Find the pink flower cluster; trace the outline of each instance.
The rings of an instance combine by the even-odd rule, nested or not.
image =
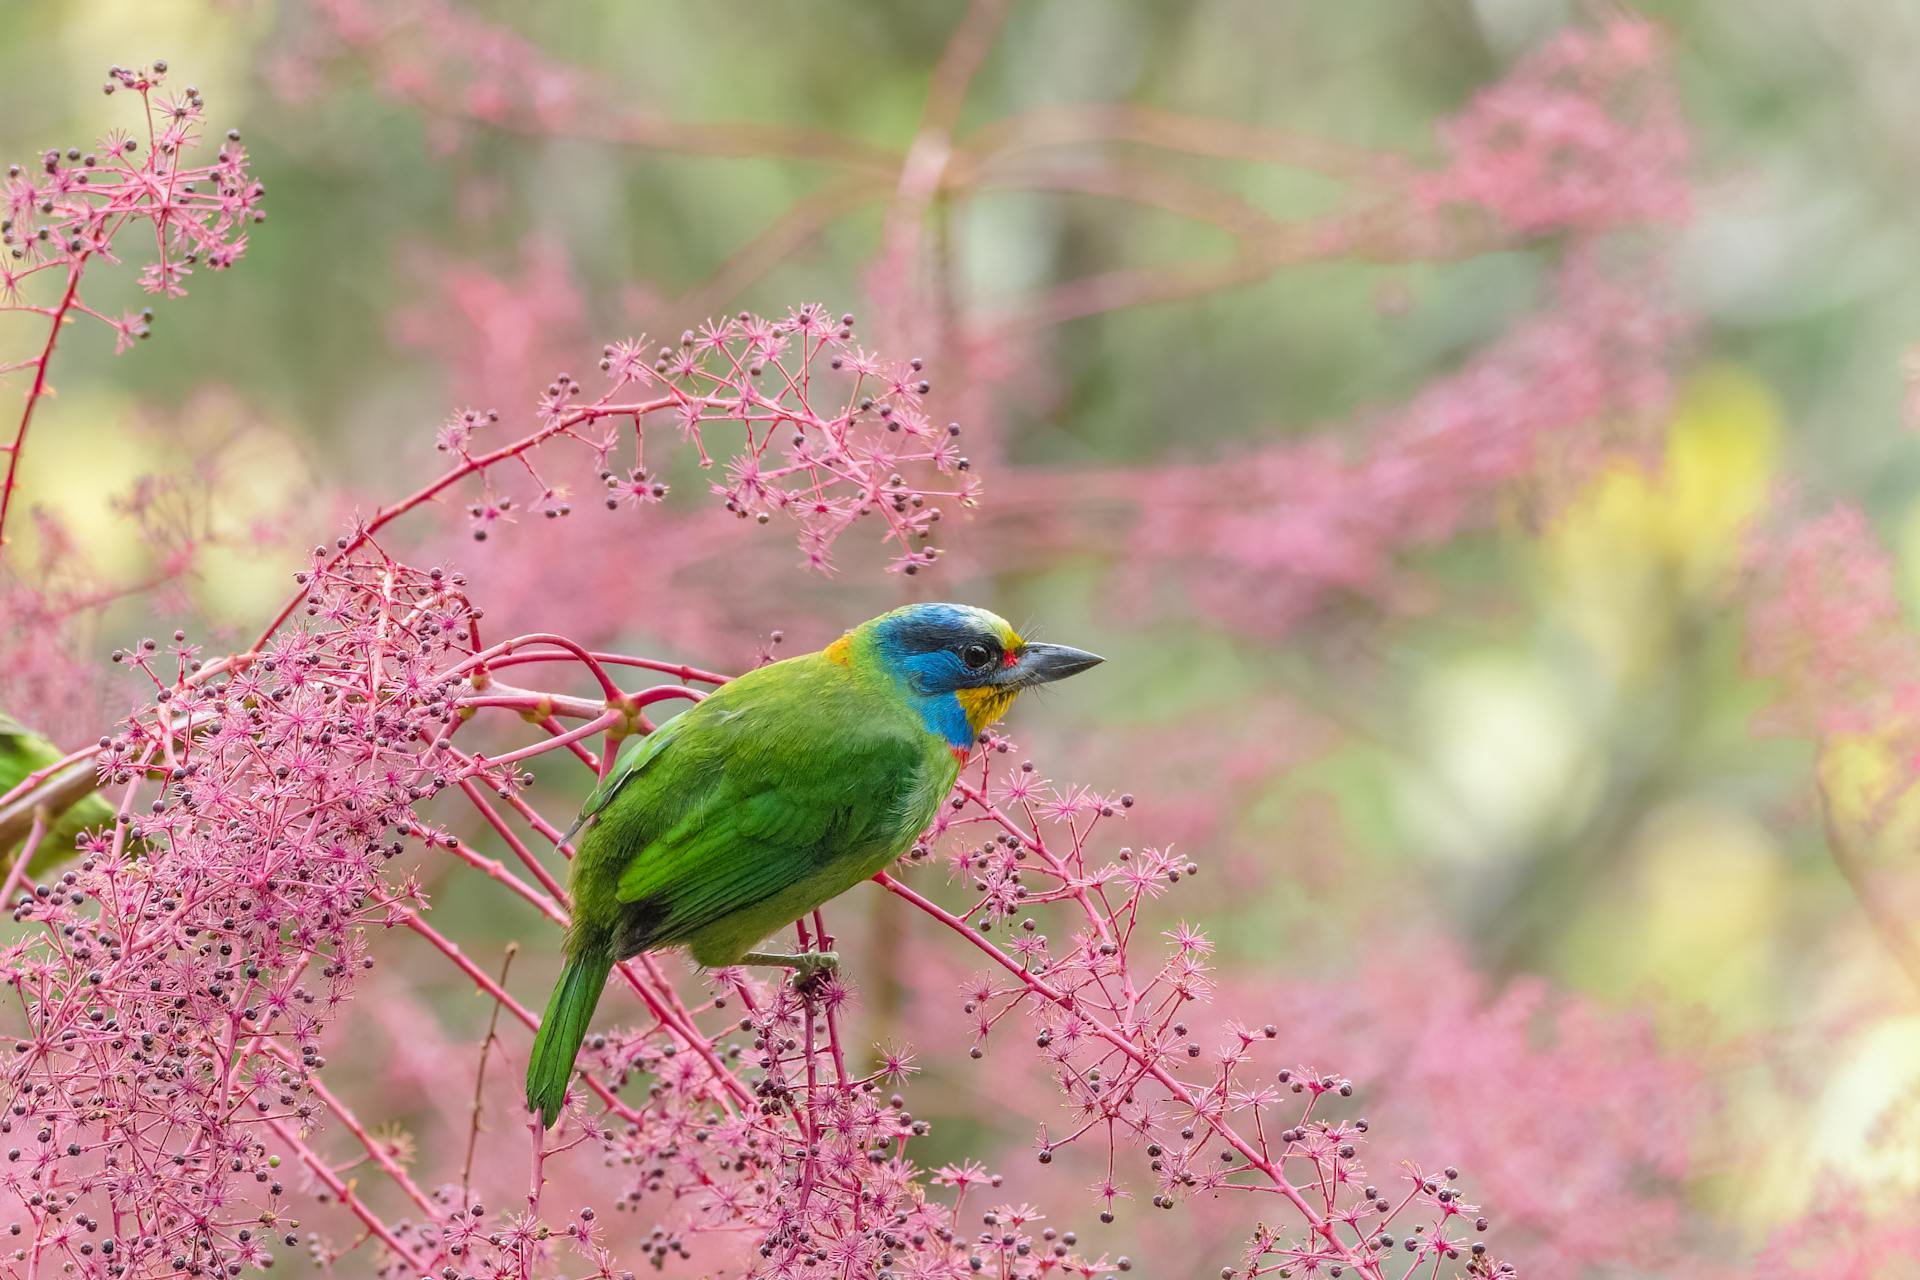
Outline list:
[[[926,414],[922,401],[931,387],[919,359],[893,362],[854,344],[853,319],[809,303],[776,322],[744,313],[683,332],[676,343],[651,347],[644,338],[606,345],[599,363],[606,383],[595,397],[567,373],[556,375],[536,407],[537,427],[525,438],[488,450],[482,441],[499,414],[465,409],[441,426],[437,446],[461,460],[457,475],[479,475],[482,490],[469,506],[473,535],[480,540],[522,508],[555,518],[572,512],[570,488],[543,475],[535,464],[535,447],[561,438],[585,445],[610,508],[654,504],[668,493],[663,464],[646,456],[647,426],[661,421],[696,449],[700,467],[722,473],[710,487],[733,515],[767,524],[776,512],[796,522],[807,567],[830,571],[834,541],[863,517],[877,517],[896,552],[892,568],[910,575],[937,558],[932,540],[944,497],[971,506],[979,490],[958,447],[959,424],[936,425]],[[511,457],[530,482],[521,497],[497,485],[494,465]],[[709,450],[709,436],[724,426],[731,451]],[[954,488],[935,489],[931,477],[959,475]]]
[[[31,369],[33,379],[10,437],[0,448],[7,456],[5,479],[0,484],[0,533],[4,530],[35,408],[48,390],[48,366],[64,325],[74,316],[92,316],[114,329],[118,351],[151,334],[152,309],[111,316],[88,305],[80,294],[83,273],[94,258],[113,262],[129,229],[144,224],[152,236],[153,259],[142,268],[141,285],[150,294],[171,297],[185,294],[185,280],[199,264],[215,271],[232,265],[246,251],[246,226],[264,220],[262,185],[251,176],[237,130],[228,132],[211,163],[193,166],[186,158],[202,141],[204,101],[192,86],[177,94],[159,92],[168,67],[159,61],[149,69],[110,68],[104,88],[109,95],[122,89],[138,95],[143,108],[137,131],[113,130],[91,148],[49,148],[31,168],[11,164],[0,192],[0,311],[39,315],[46,320],[45,339],[36,355],[0,362],[0,375]]]
[[[488,1211],[462,1183],[421,1187],[387,1140],[327,1083],[318,1039],[373,962],[368,923],[408,929],[530,1032],[537,1018],[427,918],[423,894],[388,861],[411,847],[451,857],[565,925],[566,894],[516,827],[557,845],[560,831],[534,807],[522,760],[563,750],[597,771],[596,736],[651,729],[650,709],[723,677],[531,634],[487,645],[462,577],[396,564],[363,535],[315,550],[294,613],[250,651],[203,663],[192,646],[144,641],[119,656],[152,684],[152,703],[100,746],[95,759],[121,817],[83,840],[80,863],[19,895],[13,911],[28,933],[0,956],[24,1014],[5,1065],[2,1131],[26,1136],[0,1177],[22,1206],[16,1261],[89,1277],[262,1267],[312,1212],[351,1214],[359,1239],[338,1243],[309,1224],[306,1245],[326,1264],[369,1239],[384,1248],[383,1274],[554,1274],[561,1248],[609,1279],[635,1250],[659,1260],[747,1235],[751,1274],[924,1276],[1100,1274],[1126,1264],[1081,1255],[1076,1233],[1045,1224],[1032,1206],[995,1201],[996,1179],[969,1162],[923,1171],[909,1153],[929,1127],[885,1089],[911,1073],[909,1050],[882,1050],[874,1070],[853,1072],[841,1020],[851,992],[834,979],[804,990],[717,970],[703,996],[685,997],[653,956],[621,965],[617,986],[639,998],[644,1019],[590,1039],[580,1087],[551,1141],[529,1127],[532,1164],[524,1210]],[[1211,992],[1205,937],[1178,925],[1148,961],[1152,901],[1200,869],[1171,851],[1095,845],[1132,799],[1048,784],[1001,737],[988,736],[914,860],[943,859],[973,892],[952,912],[891,876],[883,886],[992,965],[963,992],[980,1053],[1019,1020],[1056,1074],[1065,1119],[1042,1132],[1039,1160],[1082,1141],[1107,1148],[1102,1215],[1111,1220],[1131,1176],[1118,1157],[1140,1151],[1157,1208],[1224,1193],[1269,1200],[1294,1226],[1259,1228],[1241,1263],[1248,1276],[1333,1268],[1387,1280],[1392,1255],[1435,1275],[1506,1275],[1484,1252],[1485,1223],[1448,1168],[1370,1175],[1351,1081],[1289,1061],[1280,1026],[1235,1023],[1205,1044],[1194,1029]],[[645,1243],[617,1242],[592,1206],[555,1221],[542,1215],[543,1187],[567,1163],[583,1159],[620,1173],[597,1180],[603,1208],[666,1207]],[[436,793],[463,799],[519,863],[495,860],[423,814]],[[500,712],[545,731],[533,744],[483,756],[452,741],[476,716]],[[600,686],[594,698],[508,683],[508,677],[558,663],[582,670]],[[413,1207],[403,1218],[381,1211],[352,1170],[371,1163]],[[315,1139],[322,1125],[352,1137],[361,1154],[334,1158]],[[612,677],[621,666],[677,679],[630,692]],[[832,943],[818,914],[800,926],[801,943]],[[298,1161],[305,1185],[283,1182],[281,1159]]]
[[[468,638],[471,614],[456,580],[363,557],[306,574],[305,626],[282,629],[265,648],[203,665],[181,635],[167,650],[147,639],[116,655],[152,681],[152,703],[99,745],[101,783],[119,798],[119,822],[84,838],[78,863],[8,903],[26,933],[0,953],[0,968],[24,1015],[0,1069],[6,1109],[0,1131],[13,1137],[0,1178],[26,1220],[7,1224],[29,1266],[98,1277],[184,1272],[203,1275],[268,1264],[275,1249],[293,1244],[280,1155],[300,1155],[324,1182],[304,1138],[323,1108],[315,1095],[319,1036],[371,962],[359,925],[397,909],[406,889],[388,882],[385,863],[403,847],[390,838],[413,804],[450,781],[443,736],[456,717],[447,669]]]
[[[992,965],[961,993],[976,1034],[975,1057],[1018,1026],[1047,1063],[1060,1093],[1062,1120],[1041,1130],[1036,1156],[1044,1165],[1066,1146],[1089,1143],[1105,1151],[1105,1176],[1096,1188],[1108,1222],[1127,1193],[1123,1154],[1136,1152],[1146,1162],[1154,1209],[1170,1210],[1190,1198],[1238,1194],[1272,1207],[1252,1237],[1240,1274],[1316,1275],[1336,1268],[1372,1280],[1409,1274],[1494,1276],[1513,1273],[1487,1253],[1488,1219],[1463,1197],[1459,1170],[1404,1164],[1372,1172],[1363,1154],[1371,1125],[1355,1109],[1356,1083],[1286,1056],[1302,1024],[1212,1012],[1211,942],[1186,923],[1157,931],[1148,923],[1154,902],[1201,868],[1169,849],[1106,847],[1104,827],[1133,807],[1134,799],[1049,783],[1004,737],[988,735],[963,773],[950,804],[913,856],[923,859],[942,848],[951,877],[970,889],[968,906],[949,912],[890,876],[882,883],[968,940]]]

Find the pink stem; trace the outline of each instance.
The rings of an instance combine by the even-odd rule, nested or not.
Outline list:
[[[518,457],[546,440],[582,424],[605,416],[633,414],[638,417],[686,403],[690,397],[675,388],[669,394],[651,401],[625,406],[591,405],[554,419],[522,438],[485,454],[472,456],[408,496],[378,511],[347,538],[346,545],[336,550],[320,567],[330,568],[362,546],[385,525],[434,498],[463,479],[482,472],[500,462]],[[262,647],[305,599],[305,590],[294,594],[274,616],[252,646],[256,650]]]
[[[416,1274],[426,1275],[432,1263],[423,1260],[413,1249],[398,1239],[384,1221],[364,1204],[321,1156],[305,1143],[283,1118],[269,1116],[265,1122],[275,1133],[329,1189],[367,1228],[377,1238]]]
[[[599,651],[588,651],[586,655],[596,662],[606,665],[619,665],[651,670],[681,679],[713,684],[724,684],[734,677],[682,664],[675,664],[644,657]],[[515,665],[544,662],[565,661],[564,655],[548,652],[515,653],[489,661],[488,666],[495,669]]]
[[[44,810],[36,810],[26,839],[18,851],[4,881],[0,886],[0,910],[4,910],[14,891],[23,881],[26,868],[45,832],[46,816]]]
[[[441,1211],[394,1159],[383,1144],[372,1135],[349,1107],[324,1086],[318,1072],[308,1072],[306,1079],[307,1084],[340,1122],[355,1136],[380,1168],[399,1185],[425,1216],[436,1217]],[[275,1045],[277,1055],[292,1066],[291,1056]]]
[[[472,756],[474,763],[468,776],[485,772],[489,767],[508,764],[553,750],[593,735],[623,719],[621,713],[610,711],[592,721],[559,735],[501,755],[492,757]]]
[[[89,252],[81,252],[69,267],[67,284],[61,301],[53,311],[47,340],[36,362],[35,379],[26,397],[23,410],[11,444],[7,447],[8,461],[4,482],[0,484],[0,552],[6,546],[5,525],[17,483],[17,474],[35,409],[47,391],[49,367],[60,332],[77,300],[77,291]]]

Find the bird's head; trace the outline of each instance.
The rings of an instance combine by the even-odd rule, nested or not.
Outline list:
[[[908,605],[865,623],[840,641],[849,657],[856,653],[886,671],[917,704],[929,728],[958,749],[970,745],[982,728],[1001,717],[1021,691],[1076,674],[1103,661],[1099,656],[1068,646],[1026,641],[999,615],[973,606],[941,603]]]

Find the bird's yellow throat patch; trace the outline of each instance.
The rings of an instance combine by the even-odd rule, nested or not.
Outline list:
[[[1018,695],[1018,689],[981,687],[957,690],[955,695],[966,715],[970,729],[976,734],[988,725],[1000,719]]]

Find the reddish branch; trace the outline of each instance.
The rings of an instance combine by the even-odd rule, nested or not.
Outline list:
[[[50,364],[60,332],[77,299],[78,290],[87,255],[77,255],[69,269],[66,287],[58,304],[53,310],[46,342],[32,363],[35,372],[11,441],[0,448],[8,455],[4,482],[0,484],[0,550],[7,544],[5,529],[17,483],[17,475],[35,410],[47,390]]]

